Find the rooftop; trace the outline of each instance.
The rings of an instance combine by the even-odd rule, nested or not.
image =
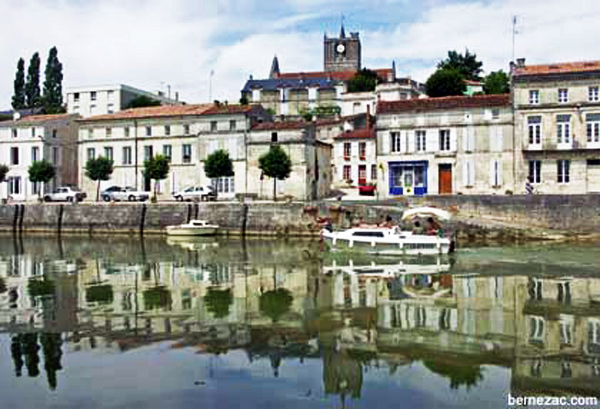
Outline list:
[[[518,65],[513,68],[513,75],[516,76],[543,75],[554,74],[575,73],[600,71],[600,61],[583,61],[579,62],[575,62],[559,63],[539,65],[526,65],[519,67]]]
[[[329,78],[333,80],[340,81],[347,81],[351,79],[357,72],[356,70],[347,70],[343,71],[328,71],[306,72],[283,73],[279,73],[276,78],[288,78],[286,79],[296,78],[300,79],[301,78],[305,79],[318,78]],[[384,69],[372,69],[382,80],[387,81],[388,75],[392,73],[394,69],[388,68]]]
[[[502,94],[498,95],[453,96],[432,98],[415,99],[395,101],[379,101],[377,108],[378,114],[397,113],[403,112],[418,111],[443,110],[471,108],[500,107],[504,106],[508,107],[510,104],[509,94]]]
[[[79,118],[79,114],[54,114],[50,115],[35,115],[25,116],[20,119],[16,120],[11,120],[0,122],[0,126],[13,126],[26,125],[37,124],[45,122],[50,122],[62,120]]]
[[[252,126],[252,130],[286,130],[303,129],[308,127],[312,125],[312,122],[300,121],[283,121],[281,122],[265,122],[256,124]]]
[[[375,128],[363,128],[357,129],[351,131],[347,131],[338,135],[333,139],[361,139],[376,138],[376,133]]]

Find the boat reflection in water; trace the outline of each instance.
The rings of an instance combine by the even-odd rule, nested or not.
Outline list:
[[[218,361],[237,371],[253,371],[246,388],[259,391],[267,376],[256,368],[268,367],[270,379],[285,391],[311,384],[296,392],[310,406],[322,407],[324,397],[335,395],[334,400],[360,399],[379,408],[394,403],[364,392],[385,386],[401,393],[396,380],[406,382],[417,372],[424,385],[408,385],[410,396],[427,393],[437,399],[414,403],[414,407],[455,406],[466,401],[473,407],[482,398],[504,405],[507,390],[514,396],[541,393],[600,396],[600,278],[574,267],[555,274],[527,263],[508,265],[492,262],[482,266],[464,252],[452,259],[441,257],[402,259],[337,258],[324,260],[306,256],[306,243],[220,241],[218,246],[169,246],[163,240],[129,241],[109,244],[78,239],[61,242],[62,257],[47,240],[31,239],[12,247],[11,238],[0,238],[0,334],[13,359],[11,372],[22,379],[40,376],[43,367],[50,389],[61,389],[61,379],[69,378],[69,356],[92,351],[90,367],[105,364],[100,357],[137,349],[140,359],[130,354],[126,365],[157,355],[165,357],[164,342],[172,349],[192,352],[189,361],[209,359],[208,380]],[[241,381],[223,375],[218,386],[229,389]],[[501,384],[495,389],[481,384],[488,374]],[[183,371],[181,361],[163,361],[173,371]],[[309,380],[299,378],[291,385],[285,382],[310,370]],[[445,389],[427,386],[444,378]],[[103,370],[94,376],[109,373],[118,379],[120,372]],[[470,391],[468,395],[453,395],[456,388]],[[312,363],[302,370],[294,362]],[[3,393],[19,393],[3,386]],[[282,407],[289,397],[282,397],[278,404]],[[278,400],[278,387],[271,397]]]

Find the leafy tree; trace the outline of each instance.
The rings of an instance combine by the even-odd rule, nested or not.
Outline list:
[[[113,161],[104,157],[100,156],[96,158],[91,158],[86,162],[85,171],[85,175],[90,179],[97,182],[97,190],[96,201],[100,200],[99,199],[100,182],[109,180],[111,175],[113,172]]]
[[[143,294],[145,310],[149,310],[163,308],[169,309],[172,303],[172,299],[170,290],[163,286],[157,286],[144,291]]]
[[[371,92],[375,90],[376,86],[380,81],[379,77],[374,71],[364,68],[359,71],[348,81],[347,88],[347,92],[351,93],[358,92]]]
[[[483,369],[479,366],[460,364],[452,364],[444,362],[439,362],[432,359],[423,359],[423,365],[431,371],[449,379],[451,389],[459,389],[462,385],[468,390],[472,387],[477,385],[483,378]]]
[[[6,181],[6,177],[8,172],[9,172],[9,168],[7,165],[1,164],[0,165],[0,184]]]
[[[455,51],[448,51],[448,58],[440,62],[437,67],[438,69],[455,70],[459,72],[465,80],[466,79],[476,81],[481,81],[482,66],[482,62],[477,60],[476,54],[471,54],[467,48],[464,55],[461,54]]]
[[[44,356],[44,366],[47,376],[48,385],[51,390],[55,390],[57,386],[57,371],[62,370],[61,359],[62,355],[61,346],[62,342],[60,333],[42,333],[40,341],[41,343]]]
[[[207,158],[204,165],[204,169],[205,173],[208,178],[215,179],[223,177],[230,177],[234,175],[233,168],[233,164],[231,160],[227,151],[220,149],[210,154]]]
[[[155,180],[153,195],[153,200],[156,200],[156,196],[157,186],[159,181],[167,178],[170,168],[169,162],[168,158],[163,155],[157,155],[144,162],[144,166],[143,175],[147,178]]]
[[[18,110],[26,108],[25,93],[25,63],[23,59],[24,58],[20,58],[17,65],[17,71],[15,76],[14,85],[14,94],[12,98],[12,105],[13,109]]]
[[[31,278],[28,283],[28,289],[29,295],[33,297],[42,296],[47,296],[54,295],[55,287],[54,280],[50,279],[45,275],[41,279],[37,278]]]
[[[55,167],[51,163],[46,160],[42,160],[33,162],[28,169],[29,178],[31,182],[36,183],[41,183],[45,184],[49,182],[54,178],[55,174]]]
[[[322,105],[316,107],[312,109],[300,109],[299,112],[303,119],[307,121],[312,121],[313,117],[320,118],[326,118],[338,115],[341,113],[341,108],[336,105]]]
[[[144,95],[140,95],[133,99],[127,104],[125,105],[124,109],[127,109],[144,107],[161,106],[161,102]]]
[[[265,315],[271,318],[273,322],[277,322],[283,315],[289,311],[293,300],[293,297],[290,291],[286,289],[281,288],[275,290],[267,291],[260,295],[259,302],[259,310]]]
[[[502,70],[497,71],[489,73],[485,78],[483,87],[485,94],[503,94],[509,92],[509,78],[507,74]]]
[[[207,294],[204,298],[205,303],[208,311],[212,313],[216,319],[225,317],[229,315],[229,310],[230,306],[233,302],[232,294],[230,289],[220,290],[209,288]]]
[[[39,55],[36,51],[32,57],[29,64],[26,84],[25,85],[25,108],[30,108],[28,109],[39,107],[41,104],[40,91],[40,87],[39,83],[40,79],[40,60]]]
[[[457,95],[463,95],[466,89],[463,77],[457,70],[443,69],[437,69],[426,81],[425,86],[427,95],[431,97],[439,97]]]
[[[53,47],[49,53],[45,69],[45,79],[43,89],[43,104],[47,114],[62,113],[64,112],[62,93],[62,79],[63,81],[62,65],[58,59],[57,52],[57,48]]]
[[[283,180],[289,177],[291,170],[291,161],[289,157],[281,147],[277,145],[272,145],[268,152],[262,155],[259,159],[259,167],[265,176],[273,178],[273,198],[276,202],[276,180],[278,179]]]
[[[113,302],[114,296],[112,285],[108,284],[102,284],[98,285],[92,285],[86,289],[86,302],[96,302],[104,304],[110,304]]]
[[[243,95],[240,99],[239,102],[240,105],[248,105],[249,103],[249,101],[247,97]]]

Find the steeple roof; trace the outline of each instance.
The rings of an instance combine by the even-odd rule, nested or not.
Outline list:
[[[279,65],[277,56],[275,55],[273,59],[271,68],[269,76],[270,79],[273,79],[278,77],[280,73]]]

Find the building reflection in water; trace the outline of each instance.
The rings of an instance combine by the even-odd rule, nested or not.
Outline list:
[[[450,389],[475,388],[486,376],[484,366],[493,365],[512,369],[511,388],[513,395],[537,393],[582,394],[600,395],[600,278],[526,274],[484,275],[469,265],[452,264],[449,259],[431,258],[401,260],[371,259],[365,260],[349,259],[321,260],[301,247],[268,242],[192,242],[160,243],[132,244],[120,254],[92,252],[93,243],[78,251],[74,244],[59,243],[63,256],[56,259],[55,253],[29,250],[18,240],[10,252],[0,253],[0,331],[10,334],[15,376],[39,376],[42,363],[50,389],[56,389],[63,355],[91,349],[122,352],[160,341],[171,341],[172,348],[193,348],[200,354],[219,355],[235,349],[245,350],[250,364],[258,360],[269,360],[273,376],[280,376],[288,359],[322,359],[324,392],[343,400],[361,398],[365,372],[372,368],[387,368],[393,377],[398,368],[419,362],[427,369],[447,379]]]

